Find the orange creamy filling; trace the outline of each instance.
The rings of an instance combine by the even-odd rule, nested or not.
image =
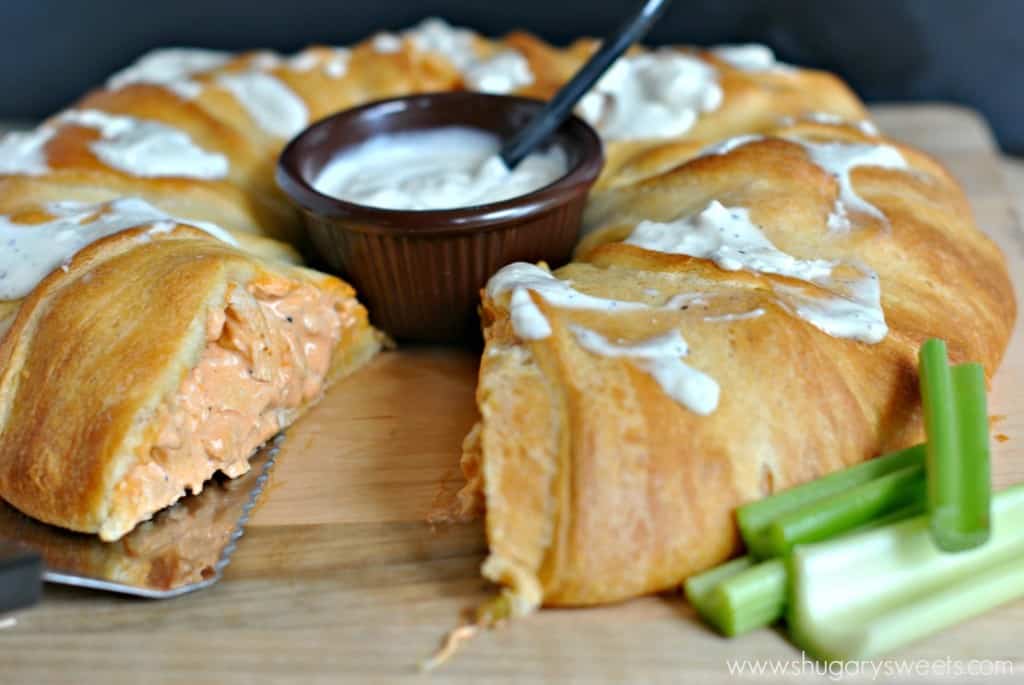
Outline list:
[[[226,308],[211,310],[207,319],[206,346],[197,365],[189,372],[171,401],[161,407],[153,421],[158,430],[148,459],[136,465],[117,486],[130,500],[125,510],[115,511],[100,533],[105,539],[114,539],[138,522],[180,498],[186,491],[201,492],[204,482],[219,470],[232,478],[247,472],[251,453],[290,422],[297,410],[320,394],[331,362],[331,354],[351,318],[338,298],[309,285],[277,280],[243,287],[229,286]]]

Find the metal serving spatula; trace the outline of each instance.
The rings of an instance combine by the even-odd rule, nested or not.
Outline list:
[[[250,471],[234,480],[218,477],[208,482],[201,494],[186,497],[174,505],[162,511],[117,542],[105,543],[95,536],[75,533],[37,522],[0,501],[0,614],[38,601],[42,581],[70,585],[148,598],[169,598],[210,586],[219,580],[242,534],[250,513],[263,489],[284,437],[280,434],[252,456]]]

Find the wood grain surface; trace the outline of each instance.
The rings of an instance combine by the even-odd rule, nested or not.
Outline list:
[[[477,574],[486,547],[479,523],[434,529],[424,520],[436,503],[460,484],[457,465],[461,439],[476,417],[473,399],[477,359],[474,352],[440,348],[408,348],[386,354],[337,388],[290,432],[268,489],[222,582],[209,590],[166,602],[134,600],[60,587],[48,587],[42,605],[14,616],[14,624],[0,631],[0,683],[89,683],[396,682],[657,682],[807,681],[794,673],[758,677],[730,675],[729,660],[755,659],[800,660],[802,655],[771,629],[727,642],[705,629],[679,594],[650,597],[598,609],[548,611],[478,636],[440,670],[421,676],[416,664],[438,647],[441,636],[493,590]],[[1024,238],[1011,197],[1024,197],[1024,169],[1010,168],[1017,178],[1012,196],[1006,190],[1001,163],[985,123],[970,111],[942,105],[880,107],[874,111],[883,131],[933,152],[965,184],[981,226],[999,241],[1011,263],[1018,300],[1024,303]],[[1014,682],[1024,680],[1024,600],[909,647],[895,657],[908,660],[1007,659],[1016,673],[990,679],[908,676],[910,682]],[[1011,347],[993,388],[996,480],[1001,485],[1024,480],[1024,338],[1019,320]],[[869,682],[870,675],[845,677],[842,682]]]

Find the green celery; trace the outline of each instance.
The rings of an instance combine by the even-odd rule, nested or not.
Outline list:
[[[928,516],[919,516],[902,522],[821,543],[797,546],[787,562],[791,591],[787,619],[792,639],[810,654],[823,659],[861,659],[879,656],[917,639],[974,616],[1024,594],[1024,485],[1018,485],[995,495],[992,508],[992,535],[988,542],[974,550],[951,554],[943,553],[931,540]]]
[[[715,587],[728,578],[752,567],[755,563],[750,556],[742,556],[727,562],[687,579],[684,584],[685,595],[690,603],[698,612],[702,616],[710,621],[710,596]]]
[[[923,444],[888,454],[842,470],[745,505],[737,510],[737,522],[749,552],[757,558],[770,558],[775,553],[768,535],[769,526],[780,516],[816,502],[824,501],[891,472],[912,466],[923,464],[925,451]]]
[[[813,502],[795,510],[783,514],[769,525],[767,539],[771,556],[784,556],[797,544],[827,540],[870,523],[879,517],[925,501],[925,486],[923,468],[919,465],[913,465],[889,473],[823,500]]]
[[[989,425],[987,410],[985,377],[983,367],[975,362],[956,365],[951,370],[958,426],[960,467],[958,486],[961,494],[960,505],[956,518],[942,526],[952,533],[951,545],[960,550],[974,548],[984,543],[990,535],[991,484],[990,471]]]
[[[756,628],[767,626],[783,617],[786,605],[787,577],[785,562],[779,558],[757,563],[749,556],[742,556],[688,579],[684,585],[687,598],[703,619],[726,636],[740,635]],[[922,513],[924,509],[923,486],[919,465],[908,469],[918,469],[917,488],[920,494],[915,502],[872,519],[846,534],[852,534],[890,524]]]
[[[852,530],[850,534],[871,530],[905,520],[922,514],[927,510],[923,497],[921,500],[895,510],[869,521],[863,525]]]
[[[971,403],[984,402],[984,380],[982,375],[980,392],[976,386],[973,365],[964,366],[955,376],[948,364],[946,344],[942,340],[930,339],[921,346],[919,353],[920,388],[926,434],[926,464],[927,500],[930,528],[936,545],[946,551],[960,551],[979,545],[987,537],[987,526],[979,511],[988,509],[988,474],[987,461],[983,471],[964,447],[975,447],[979,441],[977,433],[983,431],[987,439],[987,416],[983,428],[976,424],[977,408]],[[977,487],[983,476],[985,481],[983,493]],[[962,398],[958,397],[962,390],[967,394]]]
[[[731,561],[702,574],[688,579],[685,584],[686,595],[703,619],[725,636],[736,636],[770,624],[781,618],[784,614],[786,597],[786,571],[784,562],[779,558],[755,564],[746,556]]]
[[[725,636],[735,636],[769,625],[782,618],[785,612],[787,585],[786,567],[782,559],[772,559],[757,564],[724,580],[713,589],[710,598],[713,614],[717,619],[716,627]]]

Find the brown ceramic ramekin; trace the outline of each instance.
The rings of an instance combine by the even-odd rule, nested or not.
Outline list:
[[[526,195],[494,203],[454,209],[422,211],[381,209],[347,202],[316,191],[312,181],[337,154],[378,134],[459,125],[482,129],[504,137],[521,128],[544,103],[530,99],[463,92],[418,95],[380,101],[339,113],[317,122],[291,141],[282,153],[277,169],[277,183],[303,210],[312,241],[326,262],[354,285],[368,307],[374,323],[397,338],[425,341],[461,341],[478,334],[477,311],[480,289],[494,272],[510,262],[545,260],[554,267],[568,260],[578,236],[585,199],[603,164],[601,141],[583,120],[571,117],[552,137],[567,152],[569,172],[556,181]]]

